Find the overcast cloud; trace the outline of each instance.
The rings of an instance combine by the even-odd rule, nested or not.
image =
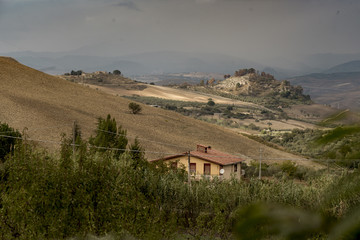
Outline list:
[[[274,59],[287,59],[299,55],[318,53],[360,53],[360,1],[342,0],[182,0],[6,0],[0,1],[0,52],[21,51],[76,51],[83,54],[109,56],[115,56],[154,51],[174,51],[222,53],[251,60],[268,62]]]

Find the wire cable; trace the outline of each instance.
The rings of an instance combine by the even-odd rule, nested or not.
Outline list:
[[[124,137],[136,139],[136,138],[140,140],[149,142],[158,143],[158,144],[170,146],[180,148],[178,147],[182,148],[187,149],[189,148],[179,146],[179,145],[170,144],[168,143],[162,142],[151,140],[149,140],[145,138],[136,137],[130,136],[126,134],[121,134],[109,131],[87,127],[87,129],[89,129],[93,130],[107,133],[115,135],[124,136]]]
[[[178,156],[185,156],[189,154],[188,152],[182,153],[173,153],[157,151],[153,151],[141,150],[143,151],[135,150],[117,148],[103,147],[88,144],[89,148],[117,151],[122,151],[148,153],[164,154]],[[296,161],[317,161],[328,162],[332,161],[334,162],[343,160],[354,161],[360,161],[360,159],[327,159],[297,158],[262,158],[262,160],[275,161],[283,161],[287,160]],[[50,143],[60,145],[64,143],[57,141],[28,138],[18,137],[6,135],[1,134],[0,137],[2,137],[22,140],[25,141],[32,141],[37,142]],[[228,156],[224,156],[205,154],[191,154],[192,151],[190,151],[190,156],[194,157],[199,156],[205,157],[224,158],[240,159],[245,160],[244,157],[235,156],[235,155]],[[79,144],[75,144],[71,143],[70,146],[80,146]],[[258,160],[257,158],[253,157],[252,160]]]

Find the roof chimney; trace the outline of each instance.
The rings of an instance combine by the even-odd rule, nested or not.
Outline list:
[[[197,151],[207,153],[207,150],[209,148],[203,145],[198,144],[197,147]]]

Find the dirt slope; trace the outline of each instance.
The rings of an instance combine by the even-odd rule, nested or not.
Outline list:
[[[163,86],[147,85],[146,84],[147,88],[143,90],[129,90],[122,88],[118,88],[116,87],[112,88],[107,86],[87,85],[92,88],[101,90],[110,94],[118,95],[123,96],[128,96],[137,95],[149,97],[154,97],[172,100],[196,102],[201,102],[205,103],[208,102],[208,99],[211,98],[218,104],[233,104],[238,106],[242,106],[258,108],[262,109],[263,107],[252,103],[226,98],[220,96],[207,94],[200,92],[196,92]]]
[[[130,114],[128,108],[128,100],[55,77],[48,75],[25,66],[10,58],[0,57],[0,121],[5,122],[18,129],[29,128],[26,132],[31,139],[38,139],[58,142],[62,132],[70,134],[73,121],[78,121],[85,136],[90,136],[94,131],[95,125],[98,117],[105,117],[109,112],[128,132],[129,140],[133,141],[134,137],[138,136],[142,144],[148,152],[146,154],[148,158],[155,158],[170,154],[182,152],[194,148],[197,143],[211,145],[216,149],[238,155],[245,155],[252,158],[257,158],[259,154],[259,147],[263,148],[263,158],[282,159],[299,157],[270,148],[248,139],[238,134],[204,122],[189,118],[173,112],[142,105],[143,109],[142,113],[137,115]],[[42,142],[41,145],[51,149],[59,146],[55,143],[46,143]],[[307,165],[314,165],[308,161],[300,161]]]

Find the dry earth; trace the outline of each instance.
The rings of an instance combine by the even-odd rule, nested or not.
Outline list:
[[[168,87],[163,86],[147,85],[148,87],[143,90],[128,90],[114,87],[112,88],[95,85],[86,85],[92,88],[101,90],[107,93],[120,96],[128,96],[137,95],[149,97],[154,97],[172,100],[184,101],[199,102],[207,103],[209,98],[212,98],[215,103],[222,104],[233,104],[239,106],[258,108],[265,108],[255,104],[241,101],[203,93],[197,92]]]
[[[146,155],[149,159],[186,151],[195,148],[196,144],[200,143],[212,146],[216,149],[240,156],[246,156],[250,158],[257,158],[259,154],[259,149],[263,148],[263,158],[271,162],[281,159],[293,159],[300,164],[309,166],[320,167],[319,165],[294,155],[271,148],[226,129],[181,115],[177,113],[143,105],[143,113],[136,115],[130,114],[128,108],[129,100],[99,91],[52,76],[48,75],[25,66],[10,58],[0,57],[0,121],[4,122],[21,131],[27,127],[26,133],[30,139],[43,141],[37,143],[53,151],[58,146],[61,133],[71,133],[73,121],[77,121],[81,126],[84,136],[87,137],[94,133],[95,128],[98,117],[105,117],[109,113],[127,130],[129,139],[131,143],[137,135],[140,141],[146,150]]]
[[[249,108],[265,109],[267,108],[255,104],[208,94],[181,89],[159,86],[147,85],[148,87],[143,90],[127,90],[122,88],[93,85],[86,85],[92,88],[100,90],[113,95],[124,96],[129,96],[136,95],[161,98],[165,99],[183,101],[201,102],[206,103],[210,97],[218,104],[225,104],[236,105],[240,107]],[[337,111],[335,109],[318,104],[312,105],[299,105],[285,110],[291,117],[317,122],[318,122]],[[271,128],[278,130],[290,130],[296,128],[300,129],[313,128],[320,128],[315,124],[303,121],[291,120],[293,119],[285,120],[266,120],[257,122],[253,119],[245,119],[240,122],[245,125],[252,123],[261,128],[268,128],[268,122],[271,122]],[[306,117],[305,114],[309,114],[309,117]],[[251,133],[251,131],[246,131],[247,133]]]

